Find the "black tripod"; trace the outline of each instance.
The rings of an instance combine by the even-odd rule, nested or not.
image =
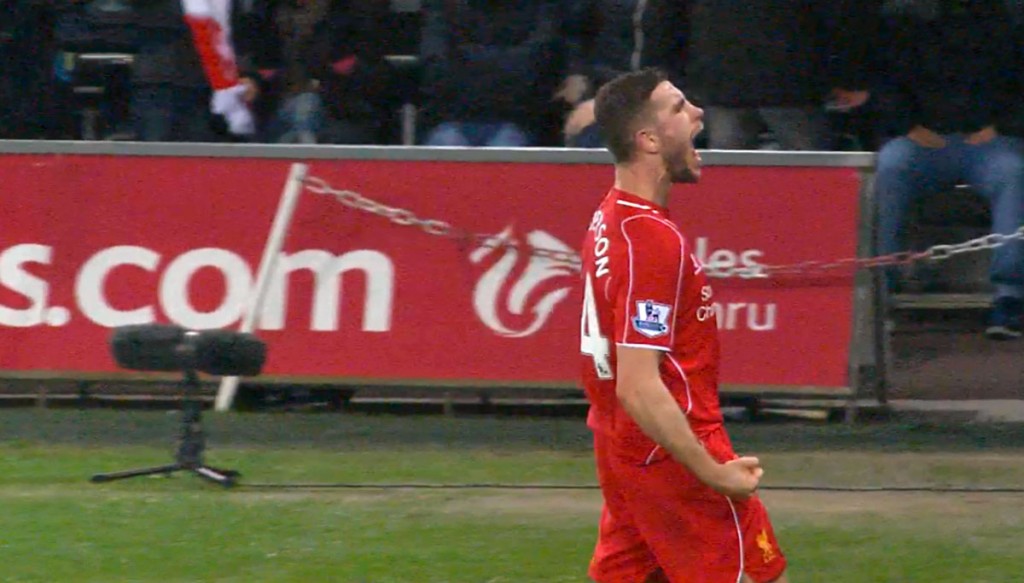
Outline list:
[[[181,435],[175,463],[159,466],[93,475],[90,482],[98,483],[149,475],[168,475],[174,472],[188,470],[209,481],[228,487],[233,486],[240,475],[237,471],[218,469],[205,465],[202,458],[205,447],[205,436],[202,429],[201,418],[202,405],[199,399],[200,384],[196,366],[197,352],[195,343],[197,334],[186,334],[183,341],[176,349],[184,371],[184,378],[181,384],[183,391],[183,406]]]

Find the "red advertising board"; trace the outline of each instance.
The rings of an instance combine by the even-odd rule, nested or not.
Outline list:
[[[0,368],[8,372],[119,373],[106,348],[111,328],[129,323],[170,322],[195,329],[238,327],[291,163],[270,159],[55,155],[11,155],[0,157],[4,189],[0,235]],[[505,246],[477,246],[402,226],[305,189],[300,199],[255,332],[268,342],[267,377],[330,381],[547,384],[572,386],[577,383],[580,309],[579,275],[575,268]],[[312,161],[309,174],[384,203],[512,242],[561,251],[575,251],[596,206],[611,184],[612,170],[605,165],[363,160]],[[854,168],[709,167],[698,186],[678,186],[670,207],[704,264],[719,268],[746,263],[777,264],[852,256],[855,252],[859,179]],[[723,385],[846,388],[852,312],[852,278],[843,277],[817,282],[714,279],[723,349]]]

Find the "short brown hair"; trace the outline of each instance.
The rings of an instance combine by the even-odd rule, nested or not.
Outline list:
[[[667,80],[667,75],[661,70],[654,67],[623,74],[608,82],[599,89],[595,98],[594,114],[597,125],[607,147],[617,163],[628,162],[634,157],[634,134],[638,121],[647,110],[651,94],[658,85]]]

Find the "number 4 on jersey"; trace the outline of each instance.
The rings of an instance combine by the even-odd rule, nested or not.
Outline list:
[[[581,339],[581,353],[586,354],[592,357],[598,378],[605,380],[614,378],[609,360],[610,354],[610,345],[607,337],[601,335],[598,316],[595,303],[591,275],[587,274],[585,282],[583,306],[582,310],[580,335]]]

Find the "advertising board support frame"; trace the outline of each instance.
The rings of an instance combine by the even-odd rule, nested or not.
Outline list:
[[[845,412],[845,422],[850,423],[855,421],[860,400],[872,397],[882,406],[887,405],[886,354],[885,313],[878,270],[862,270],[856,272],[854,286],[852,339],[850,345],[850,392]],[[859,258],[869,257],[875,253],[877,213],[874,194],[874,171],[870,168],[862,168],[858,171],[860,182],[859,188],[857,254]]]

